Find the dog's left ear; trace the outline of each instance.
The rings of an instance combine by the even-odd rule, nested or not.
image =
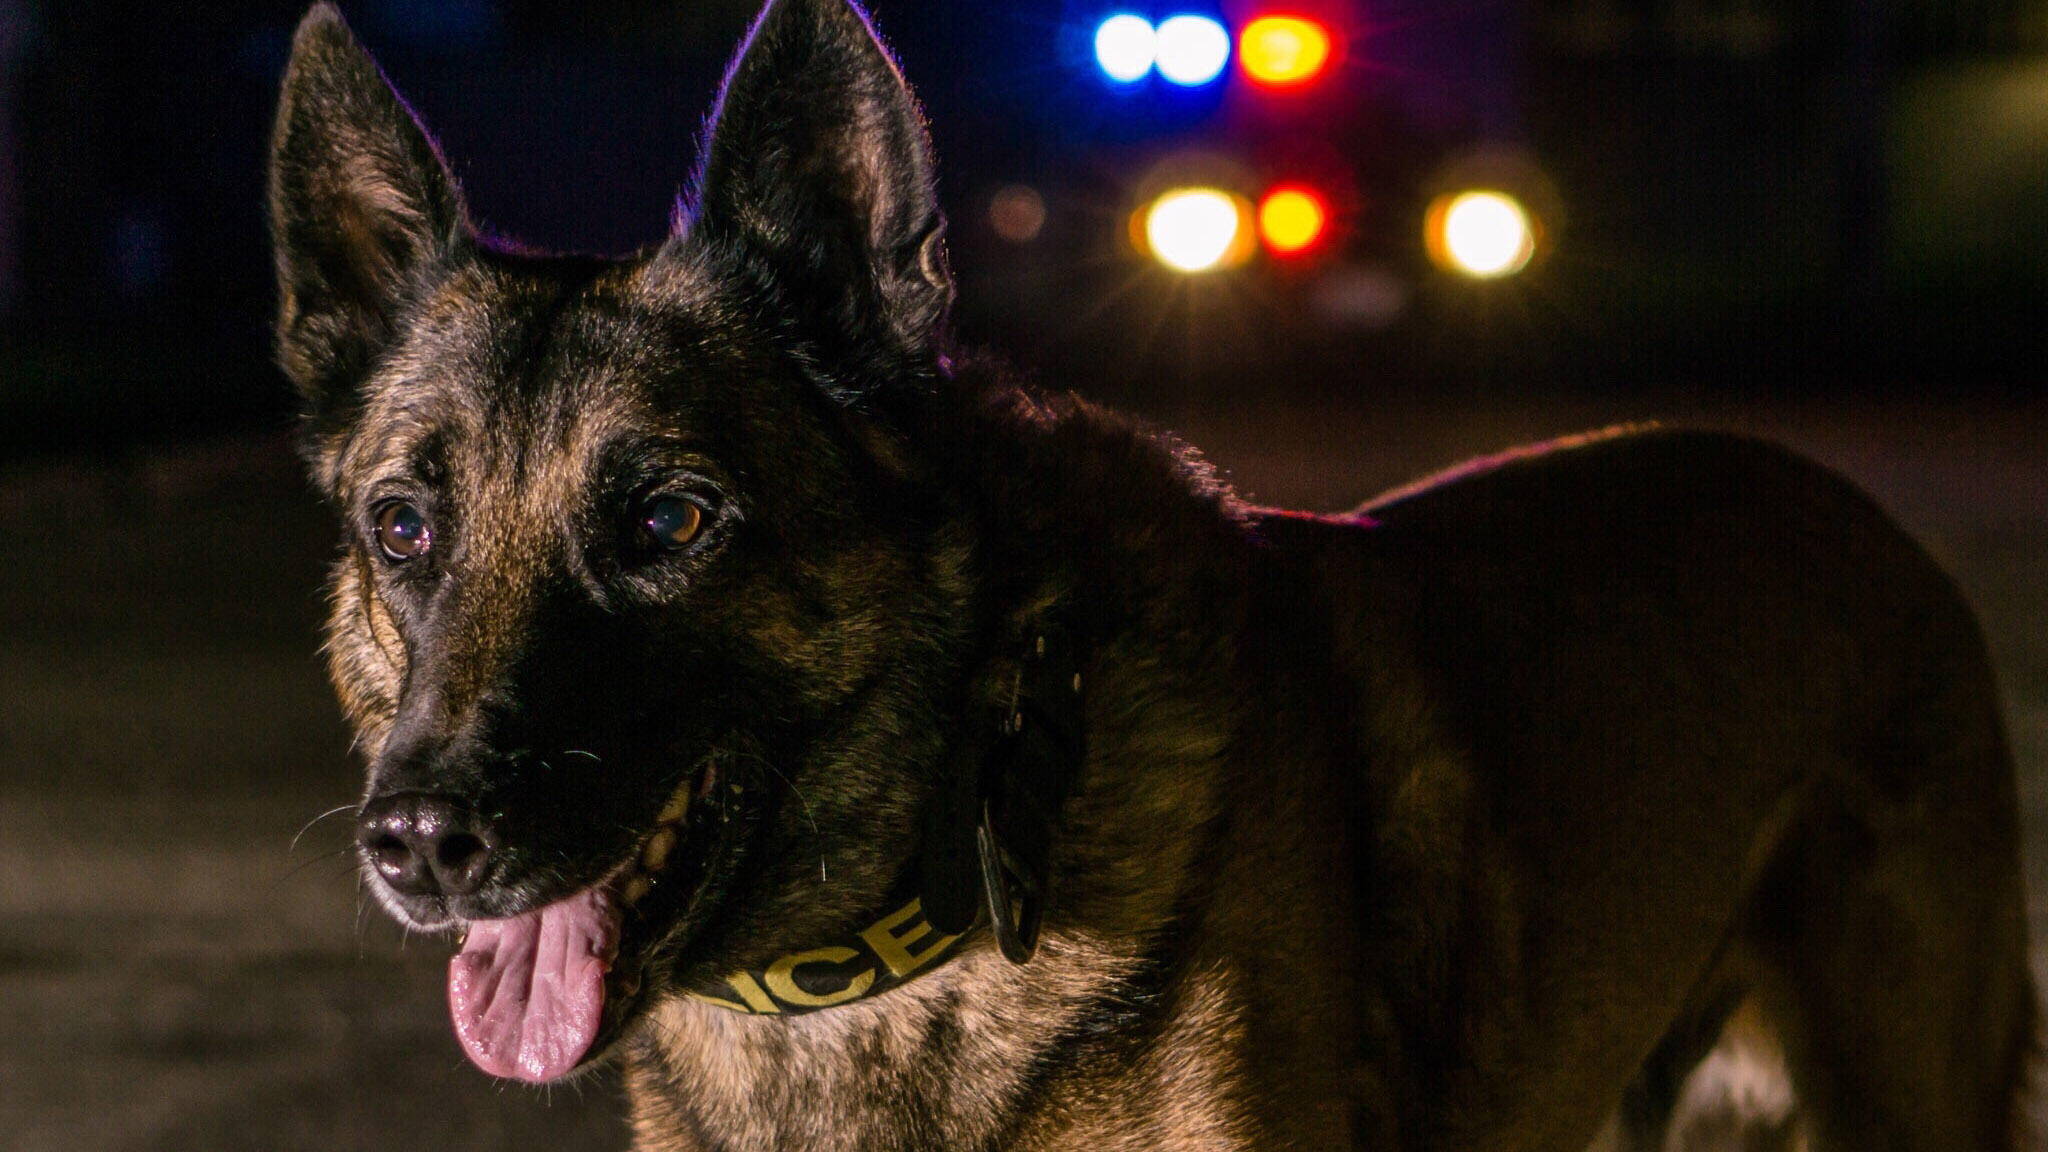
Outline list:
[[[954,293],[942,240],[945,221],[936,201],[930,145],[921,112],[891,57],[852,0],[769,0],[729,72],[705,141],[691,216],[680,218],[671,245],[738,274],[786,329],[813,375],[840,399],[849,401],[881,388],[929,385],[940,371],[942,325]]]
[[[298,28],[284,81],[273,136],[269,182],[270,217],[279,285],[279,307],[276,332],[279,361],[305,400],[309,446],[315,446],[348,421],[363,374],[390,342],[398,315],[423,295],[472,236],[458,186],[433,142],[357,41],[331,3],[315,3]]]

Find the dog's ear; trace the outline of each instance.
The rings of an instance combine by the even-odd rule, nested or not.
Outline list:
[[[270,219],[280,291],[276,336],[279,361],[307,402],[314,440],[346,420],[359,379],[389,339],[398,313],[430,287],[472,235],[458,188],[438,150],[331,5],[323,2],[310,9],[297,30],[275,124],[269,174]]]
[[[922,114],[891,57],[852,0],[769,0],[730,69],[705,139],[691,214],[680,214],[672,246],[710,257],[739,275],[777,315],[818,381],[845,401],[884,387],[927,385],[940,371],[942,326],[954,292],[942,241],[945,222],[935,196],[931,150]]]

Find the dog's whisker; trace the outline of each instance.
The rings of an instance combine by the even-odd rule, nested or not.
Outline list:
[[[353,811],[357,806],[353,804],[344,804],[331,809],[314,817],[303,825],[293,837],[288,848],[288,854],[295,851],[300,841],[306,833],[321,821],[343,813]]]
[[[798,800],[805,819],[810,826],[814,837],[822,841],[823,836],[807,796],[795,780],[766,757],[755,753],[742,751],[736,754],[749,765],[764,769],[782,780]],[[829,883],[828,859],[821,849],[819,861],[821,884]],[[721,813],[724,813],[725,794],[721,793]]]
[[[283,874],[282,878],[287,879],[297,876],[308,869],[317,865],[346,859],[354,854],[350,847],[344,846],[324,852],[298,863]]]
[[[767,758],[755,753],[743,753],[744,757],[749,764],[764,768],[782,780],[799,801],[806,820],[810,825],[814,836],[822,836],[809,801],[800,786],[788,775]]]
[[[357,959],[361,961],[367,954],[368,911],[371,900],[366,881],[359,869],[356,874],[356,896],[354,926],[357,948]]]

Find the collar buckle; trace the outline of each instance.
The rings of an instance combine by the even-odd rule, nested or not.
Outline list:
[[[1024,635],[1008,697],[995,716],[978,721],[987,726],[958,738],[949,768],[926,809],[922,874],[923,906],[931,925],[949,934],[965,932],[985,914],[1006,958],[1024,964],[1034,952],[1044,911],[1051,897],[1051,857],[1067,800],[1079,791],[1085,743],[1080,649],[1064,626],[1043,620]]]
[[[975,831],[983,895],[993,932],[1004,956],[1013,963],[1022,964],[1028,961],[1035,951],[1044,904],[1044,890],[1037,878],[1012,855],[1005,851],[998,839],[989,806],[985,802],[982,818]],[[1014,901],[1011,890],[1013,884],[1020,890]]]
[[[1046,905],[1051,897],[1051,859],[1067,800],[1079,791],[1081,768],[1086,754],[1080,654],[1070,634],[1060,625],[1046,621],[1030,634],[996,742],[982,765],[980,816],[974,833],[984,906],[1003,955],[1014,963],[1025,963],[1033,954]]]

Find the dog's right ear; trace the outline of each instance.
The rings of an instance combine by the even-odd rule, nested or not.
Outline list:
[[[312,447],[348,421],[361,377],[389,341],[397,315],[430,288],[472,236],[458,188],[439,151],[331,5],[322,1],[309,11],[298,28],[284,82],[273,136],[269,180],[270,221],[280,291],[276,335],[279,361],[306,401]]]
[[[666,251],[709,252],[774,306],[769,317],[783,323],[799,357],[829,394],[849,402],[876,391],[929,385],[940,373],[943,320],[955,293],[942,242],[946,222],[935,195],[930,143],[922,114],[896,65],[854,0],[768,0],[726,79],[705,138],[690,211]]]

